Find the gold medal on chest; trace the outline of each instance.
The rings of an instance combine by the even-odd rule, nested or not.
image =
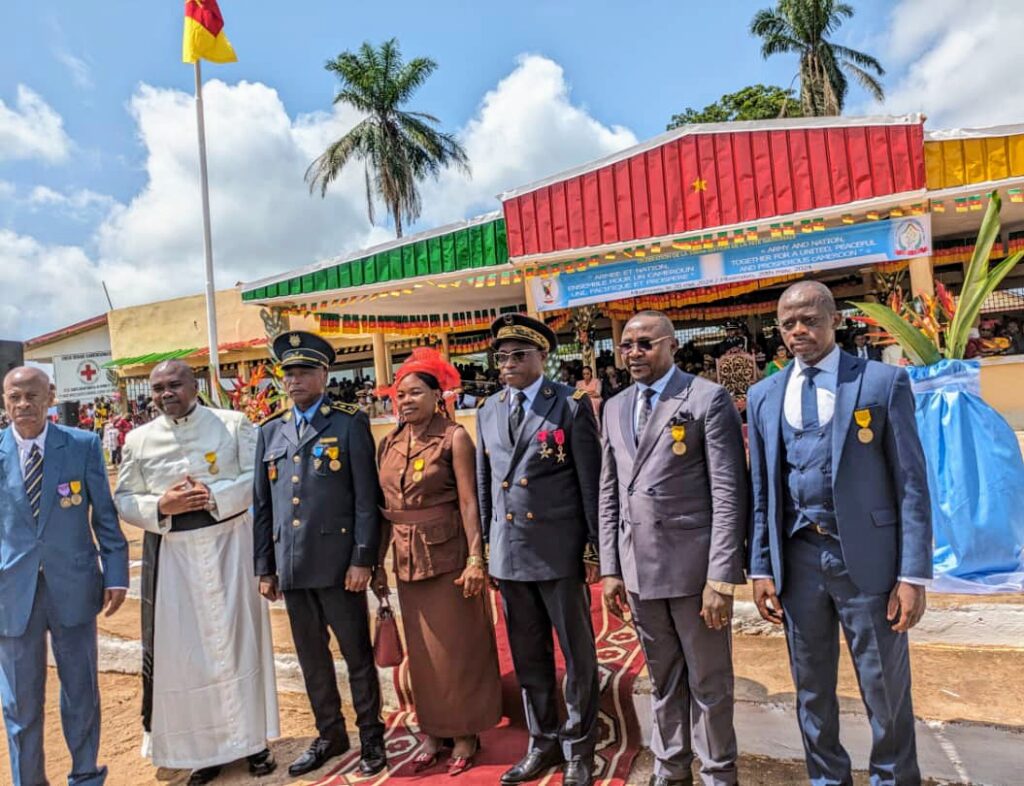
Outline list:
[[[81,481],[71,481],[69,485],[72,493],[70,499],[72,505],[77,506],[82,504],[83,498],[81,495],[82,486]]]
[[[868,444],[872,442],[874,438],[874,434],[871,428],[872,417],[869,409],[861,409],[855,411],[854,416],[856,422],[859,427],[857,434],[858,440],[863,444]]]
[[[413,467],[414,471],[412,477],[413,481],[417,483],[423,481],[424,474],[425,460],[422,458],[417,458],[414,462]]]
[[[683,456],[687,451],[687,446],[684,441],[686,434],[685,426],[681,425],[671,425],[671,434],[673,439],[673,443],[671,448],[673,453],[678,456]]]
[[[204,454],[204,458],[208,465],[208,470],[212,476],[219,473],[219,468],[217,464],[217,453],[213,451]]]
[[[340,470],[341,466],[341,463],[339,459],[340,451],[339,446],[331,446],[326,448],[326,453],[329,459],[329,467],[332,472],[336,472]]]

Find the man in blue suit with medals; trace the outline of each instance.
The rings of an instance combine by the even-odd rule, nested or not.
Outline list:
[[[21,367],[10,370],[3,381],[4,401],[12,426],[0,433],[0,691],[14,786],[36,786],[47,783],[42,745],[48,633],[61,685],[61,722],[71,759],[68,786],[102,786],[108,771],[97,763],[100,734],[100,701],[98,689],[96,616],[105,606],[108,617],[122,605],[128,586],[128,551],[111,495],[100,442],[95,434],[48,423],[47,413],[55,394],[47,376],[38,369]]]
[[[919,621],[926,607],[926,586],[932,576],[932,530],[925,461],[917,432],[909,377],[904,370],[847,354],[835,345],[835,331],[841,320],[829,289],[819,282],[802,281],[786,289],[778,304],[779,331],[796,360],[787,369],[751,387],[747,401],[753,496],[749,573],[754,582],[754,599],[763,618],[785,626],[809,778],[815,786],[852,784],[850,758],[839,740],[839,707],[836,695],[840,626],[846,638],[871,726],[872,746],[869,765],[871,785],[921,783],[916,753],[907,631]]]

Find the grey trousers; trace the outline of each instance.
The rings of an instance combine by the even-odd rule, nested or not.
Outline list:
[[[656,757],[655,774],[673,780],[689,778],[695,749],[701,763],[701,780],[709,786],[731,786],[737,782],[737,745],[733,722],[734,682],[730,629],[710,630],[699,616],[702,603],[700,595],[658,600],[643,600],[630,592],[630,605],[652,682],[652,706],[654,718],[651,748]]]

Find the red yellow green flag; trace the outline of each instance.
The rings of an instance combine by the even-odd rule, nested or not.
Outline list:
[[[183,62],[194,63],[201,59],[217,63],[235,62],[237,57],[231,44],[223,31],[224,21],[216,0],[186,0],[183,39]]]

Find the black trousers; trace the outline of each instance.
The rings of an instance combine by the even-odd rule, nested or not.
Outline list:
[[[362,744],[382,739],[385,730],[381,718],[381,694],[371,643],[366,593],[347,592],[342,586],[316,589],[300,589],[284,591],[285,601],[296,651],[319,734],[323,738],[339,740],[346,739],[347,735],[332,653],[329,648],[329,629],[334,633],[347,666],[352,697]]]
[[[507,625],[508,637],[516,675],[520,685],[531,739],[530,750],[549,751],[559,747],[566,759],[592,759],[596,743],[599,702],[599,688],[595,642],[590,610],[590,595],[585,584],[575,577],[541,582],[522,582],[503,580],[499,582]],[[566,662],[566,680],[565,701],[567,712],[565,723],[559,728],[556,676],[552,628],[556,634]]]

